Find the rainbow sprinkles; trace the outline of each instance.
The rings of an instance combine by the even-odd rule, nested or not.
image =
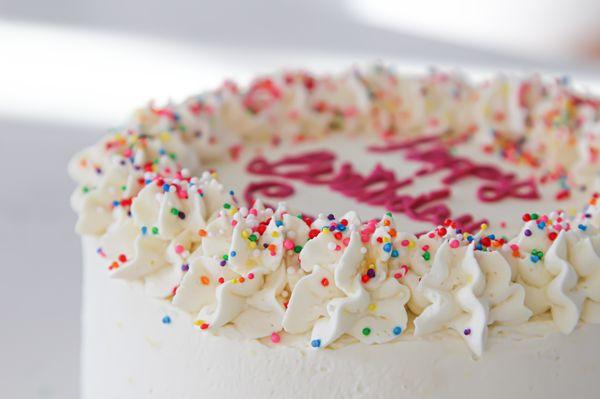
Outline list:
[[[577,92],[561,81],[549,82],[537,77],[521,79],[502,77],[476,85],[459,76],[436,72],[422,76],[404,76],[380,66],[364,71],[354,70],[341,75],[317,76],[302,72],[286,73],[257,79],[244,89],[229,81],[218,89],[159,109],[152,105],[137,111],[126,128],[110,135],[74,157],[68,170],[80,185],[71,198],[78,215],[77,233],[98,237],[98,256],[104,257],[112,277],[143,282],[146,292],[192,315],[196,329],[213,333],[230,328],[247,338],[267,340],[270,344],[284,345],[294,336],[313,348],[332,347],[344,337],[367,344],[384,344],[406,334],[421,336],[444,330],[455,331],[476,355],[482,355],[489,329],[499,325],[520,325],[534,319],[549,319],[565,335],[582,323],[600,323],[600,212],[594,186],[600,166],[600,101]],[[224,189],[214,174],[207,171],[214,160],[237,158],[248,142],[284,144],[347,134],[373,135],[381,142],[369,149],[374,152],[405,150],[431,170],[450,170],[450,179],[477,173],[484,181],[479,194],[481,201],[493,201],[509,196],[537,200],[536,183],[557,182],[556,199],[569,198],[573,189],[589,192],[591,199],[575,217],[559,211],[545,215],[525,213],[521,230],[511,237],[490,233],[486,223],[465,217],[454,218],[440,206],[429,206],[436,198],[389,197],[390,191],[362,190],[351,184],[358,171],[346,169],[340,179],[327,182],[333,189],[387,208],[381,218],[362,221],[356,212],[307,216],[284,205],[266,206],[251,194],[267,190],[276,198],[286,197],[290,187],[263,185],[243,194],[249,204],[239,202],[234,191]],[[477,142],[498,159],[530,166],[540,179],[522,181],[495,169],[463,162],[463,169],[445,148],[460,141]],[[261,159],[248,166],[257,174],[300,179],[320,179],[333,173],[325,153],[318,163],[305,159],[305,173],[277,172],[277,165]],[[398,211],[431,222],[432,230],[418,236],[397,226],[393,216]],[[396,190],[411,183],[387,179]],[[422,143],[436,144],[434,153],[422,150]],[[384,169],[376,176],[389,176]],[[171,324],[167,315],[161,323]]]

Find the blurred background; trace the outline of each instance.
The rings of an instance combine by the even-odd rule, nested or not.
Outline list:
[[[253,74],[270,72],[285,67],[304,67],[331,72],[379,61],[397,66],[399,70],[425,71],[432,66],[461,69],[476,77],[500,71],[523,73],[539,72],[560,76],[567,75],[580,85],[595,90],[600,86],[600,3],[596,0],[465,0],[461,1],[311,0],[186,0],[0,0],[0,160],[2,188],[0,196],[0,244],[2,275],[0,281],[0,398],[49,398],[76,399],[78,395],[80,280],[81,259],[78,239],[73,232],[75,218],[67,200],[75,185],[66,176],[66,162],[75,151],[94,142],[106,129],[121,124],[131,110],[151,100],[180,99],[195,92],[214,87],[227,77],[246,82]]]

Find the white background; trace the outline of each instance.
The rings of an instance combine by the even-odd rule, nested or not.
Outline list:
[[[561,54],[559,48],[543,53],[518,50],[518,56],[486,49],[485,39],[478,44],[457,44],[419,36],[388,19],[381,25],[367,13],[343,1],[184,1],[64,0],[46,1],[0,0],[0,270],[0,398],[50,398],[71,399],[78,398],[78,364],[81,257],[78,239],[73,232],[75,217],[67,201],[74,186],[66,174],[66,162],[75,151],[95,141],[106,129],[122,122],[130,110],[153,98],[181,97],[218,85],[225,77],[246,80],[255,73],[272,71],[285,66],[340,70],[356,62],[363,63],[384,60],[403,68],[424,70],[431,65],[456,66],[475,72],[499,70],[540,71],[571,74],[577,82],[592,83],[598,78],[596,63]],[[464,32],[450,36],[459,39]]]

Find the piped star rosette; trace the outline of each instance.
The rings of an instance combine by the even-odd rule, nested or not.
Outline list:
[[[524,215],[525,224],[518,236],[512,241],[512,262],[516,265],[518,276],[517,282],[526,289],[526,305],[533,311],[534,315],[540,315],[549,311],[553,321],[561,332],[568,334],[574,330],[581,318],[590,322],[598,322],[598,301],[600,293],[600,264],[597,226],[592,223],[598,212],[595,197],[587,210],[572,221],[565,217],[563,213],[555,213],[548,216],[533,214]]]
[[[127,130],[106,137],[99,143],[82,151],[73,158],[69,165],[69,174],[80,183],[80,187],[72,194],[71,201],[73,208],[78,212],[79,218],[76,225],[76,231],[81,234],[103,234],[111,223],[122,213],[128,213],[132,200],[146,183],[146,174],[157,174],[169,178],[182,178],[183,164],[187,167],[183,173],[190,170],[195,172],[199,169],[196,155],[191,153],[179,135],[165,132],[159,135],[146,135],[133,130]]]
[[[354,212],[343,216],[338,223],[331,223],[318,229],[318,220],[313,223],[313,238],[306,243],[300,255],[301,268],[308,274],[298,281],[293,290],[283,322],[285,332],[296,334],[310,332],[312,348],[327,347],[345,334],[367,343],[383,343],[398,337],[406,328],[408,319],[405,307],[411,292],[390,272],[388,264],[392,254],[392,234],[396,233],[391,219],[388,215],[378,222],[374,221],[362,225]]]
[[[449,328],[457,331],[464,339],[469,347],[479,357],[483,352],[489,324],[520,324],[526,322],[533,313],[524,305],[525,293],[523,287],[513,283],[513,273],[510,265],[500,252],[477,243],[479,236],[470,236],[465,240],[463,235],[450,230],[443,238],[433,257],[430,269],[422,276],[417,289],[430,303],[414,321],[416,335],[423,335]]]
[[[232,193],[226,193],[222,186],[206,172],[201,178],[175,179],[166,180],[161,177],[152,178],[133,200],[131,207],[131,216],[124,215],[114,223],[100,241],[101,253],[113,262],[109,267],[114,277],[131,280],[142,279],[145,283],[146,289],[151,295],[164,298],[174,294],[181,278],[190,266],[186,259],[198,248],[219,246],[231,227],[225,220],[237,210]]]

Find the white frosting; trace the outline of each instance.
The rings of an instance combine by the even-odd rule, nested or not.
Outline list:
[[[600,326],[586,324],[578,327],[567,339],[555,330],[551,321],[539,321],[517,326],[491,326],[487,352],[483,357],[475,360],[460,339],[444,332],[431,337],[416,337],[409,333],[401,335],[399,341],[381,345],[352,344],[330,350],[315,351],[298,348],[293,337],[282,335],[281,343],[273,344],[269,340],[247,341],[227,329],[218,335],[204,334],[190,327],[192,317],[163,300],[154,300],[143,294],[142,284],[107,278],[104,262],[94,253],[98,243],[88,237],[84,241],[85,268],[84,273],[82,387],[81,398],[86,399],[127,398],[168,398],[195,399],[199,397],[224,398],[343,398],[460,399],[473,396],[493,399],[518,398],[525,392],[530,399],[561,397],[592,398],[600,389],[600,382],[597,376],[600,347],[597,343]]]
[[[524,306],[525,293],[523,287],[512,283],[512,273],[511,268],[499,252],[474,252],[474,243],[465,248],[450,249],[448,242],[444,242],[436,254],[431,269],[421,280],[419,288],[431,303],[415,320],[415,335],[421,335],[437,331],[449,327],[460,333],[475,354],[482,355],[488,327],[491,323],[509,324],[518,324],[526,322],[531,317],[531,311]]]
[[[210,159],[223,158],[244,140],[274,139],[376,131],[385,135],[441,134],[469,136],[492,145],[516,141],[525,154],[539,154],[542,167],[584,168],[574,179],[586,182],[598,171],[595,129],[598,123],[598,103],[559,84],[501,77],[488,84],[473,85],[461,77],[435,73],[425,77],[400,76],[380,67],[367,72],[355,71],[339,76],[313,77],[300,72],[255,80],[247,90],[228,83],[216,91],[161,108],[150,106],[137,112],[125,131],[106,138],[75,157],[68,170],[81,185],[71,199],[78,214],[77,232],[100,237],[98,252],[107,260],[112,277],[141,282],[151,296],[168,300],[188,314],[197,328],[216,334],[232,330],[247,338],[311,335],[303,343],[314,348],[334,347],[352,339],[371,344],[401,339],[411,327],[408,310],[413,313],[416,336],[452,329],[458,332],[476,355],[482,355],[490,327],[527,323],[532,315],[551,317],[558,330],[570,334],[580,321],[600,322],[600,275],[598,271],[598,211],[595,205],[571,220],[560,214],[526,222],[520,234],[507,243],[478,233],[474,236],[448,228],[446,233],[416,236],[396,230],[391,215],[363,223],[353,211],[337,219],[322,214],[308,223],[291,214],[283,204],[273,212],[257,202],[251,210],[238,206],[233,192],[227,192],[209,172],[193,178]],[[581,222],[584,228],[571,227]]]

